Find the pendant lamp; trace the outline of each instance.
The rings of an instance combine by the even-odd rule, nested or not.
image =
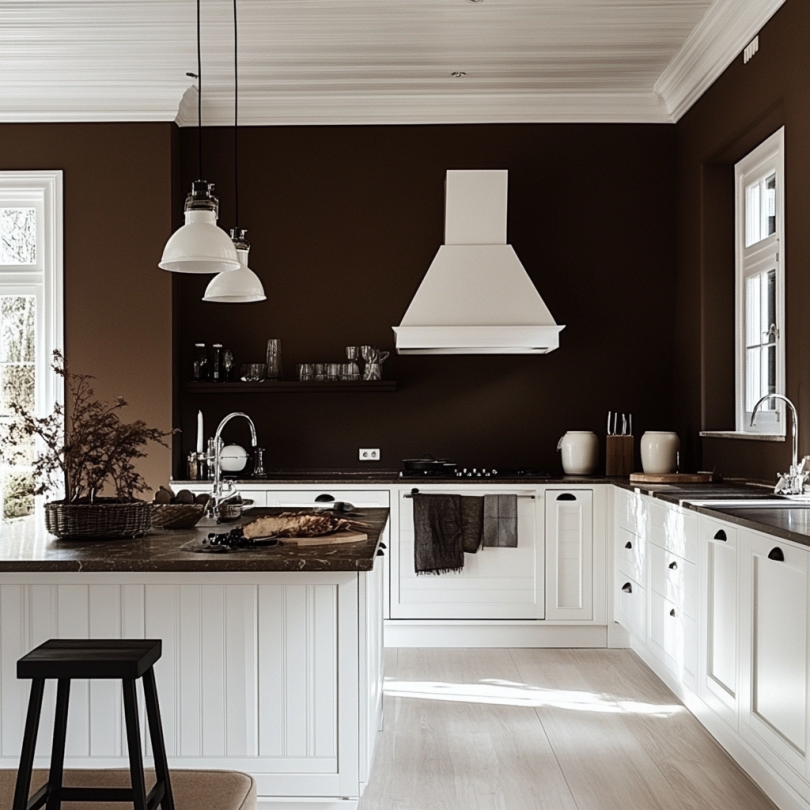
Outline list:
[[[185,224],[172,235],[166,244],[159,267],[170,272],[206,274],[237,270],[240,265],[233,242],[224,231],[217,226],[218,200],[213,194],[214,185],[201,179],[192,183],[192,189],[184,203]],[[200,8],[200,0],[197,0],[197,54],[198,68],[197,72],[198,92],[198,143],[199,177],[203,177],[202,166],[202,124],[201,120],[202,100]]]
[[[248,266],[248,257],[250,245],[246,238],[246,231],[237,226],[230,233],[240,264],[239,269],[219,273],[208,285],[202,301],[224,303],[248,303],[267,300],[259,277]],[[234,34],[234,189],[236,221],[239,222],[238,142],[238,49],[237,26],[237,0],[233,0]]]
[[[248,303],[266,300],[266,296],[261,282],[257,275],[248,267],[248,257],[250,245],[246,238],[246,231],[239,228],[233,228],[230,233],[240,262],[240,267],[236,270],[219,273],[208,285],[202,301],[224,303]]]

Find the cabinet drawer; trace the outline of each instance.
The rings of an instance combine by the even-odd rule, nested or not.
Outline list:
[[[359,491],[353,490],[340,490],[325,484],[323,488],[307,490],[271,490],[267,492],[267,506],[292,507],[303,507],[310,506],[316,503],[319,496],[329,496],[336,501],[346,501],[358,507],[389,507],[389,492],[385,490]]]
[[[696,566],[683,558],[651,543],[648,548],[650,572],[650,588],[682,609],[689,616],[696,618],[697,598],[697,577]]]
[[[686,685],[693,685],[695,680],[697,652],[696,645],[696,623],[691,617],[687,616],[680,607],[653,590],[650,595],[649,645],[653,653]]]
[[[644,582],[646,547],[646,540],[622,528],[617,528],[615,536],[617,569],[638,582]]]
[[[645,536],[647,525],[647,514],[646,505],[641,495],[621,489],[614,488],[615,520],[618,527],[637,535]]]
[[[615,597],[614,601],[615,621],[620,624],[631,634],[643,640],[645,633],[645,589],[635,581],[621,572],[617,572]]]
[[[650,527],[648,536],[650,541],[687,560],[692,563],[697,563],[698,533],[698,524],[697,515],[679,507],[654,501],[648,504],[649,523]]]

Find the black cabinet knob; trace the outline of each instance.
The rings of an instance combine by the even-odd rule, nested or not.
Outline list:
[[[678,566],[676,561],[674,561],[670,563],[668,567],[672,570],[676,570]]]
[[[725,531],[721,529],[714,535],[714,539],[720,541],[727,541],[727,537]]]
[[[381,542],[379,545],[379,546],[381,549],[385,549],[387,548],[386,544]]]
[[[557,501],[576,501],[576,496],[570,493],[564,493],[557,496]]]
[[[768,559],[776,561],[784,562],[785,560],[783,551],[779,547],[775,547],[768,553]]]
[[[626,583],[622,586],[621,590],[626,593],[632,593],[632,586],[630,582]]]
[[[378,549],[376,555],[376,556],[381,557],[379,556],[384,556],[384,552],[382,549]]]
[[[671,617],[675,617],[676,616],[676,612],[674,608],[670,610],[669,614]]]
[[[324,493],[319,495],[315,498],[315,502],[334,502],[335,498],[332,495]]]
[[[624,548],[627,549],[632,549],[632,543],[629,541],[625,544]]]

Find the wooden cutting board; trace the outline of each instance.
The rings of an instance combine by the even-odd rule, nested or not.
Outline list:
[[[342,531],[334,534],[318,537],[297,537],[283,538],[279,541],[281,545],[316,546],[321,545],[333,545],[366,541],[369,536],[365,533],[354,531]]]
[[[659,474],[631,473],[630,478],[630,483],[655,483],[678,484],[711,483],[712,479],[712,473],[706,473],[684,474],[683,473]]]

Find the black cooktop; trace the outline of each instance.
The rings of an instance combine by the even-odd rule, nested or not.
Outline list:
[[[400,471],[400,478],[408,480],[425,479],[435,480],[476,479],[494,480],[519,478],[524,479],[548,479],[552,475],[547,471],[529,467],[517,468],[467,468],[457,467],[453,469],[446,469],[415,471],[405,470]]]

